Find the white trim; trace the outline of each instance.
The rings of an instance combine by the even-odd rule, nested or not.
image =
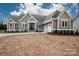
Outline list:
[[[57,29],[59,29],[59,19],[57,19]]]
[[[69,25],[68,25],[68,19],[70,21],[73,19],[69,19],[61,18],[58,20],[61,20],[60,26],[63,28],[68,28],[67,27],[70,25],[70,26],[71,28],[71,24],[70,22]],[[63,26],[65,27],[62,26],[62,21],[64,21],[64,22],[67,21],[67,24],[68,26]],[[64,20],[64,19],[65,19],[66,20]]]
[[[34,16],[29,13],[30,17],[31,15],[30,19],[33,18],[36,22],[37,20]]]
[[[11,19],[15,24],[16,22],[10,17],[8,21],[9,23],[10,21]]]
[[[31,23],[36,23],[36,21],[27,21]]]
[[[15,23],[11,22],[10,23],[6,25],[8,25],[7,28],[8,26],[7,31],[9,30],[10,31],[15,31]],[[12,26],[9,25],[12,24]]]
[[[26,14],[21,18],[18,20],[20,21],[28,14]]]
[[[33,22],[37,22],[37,21],[32,15],[27,21],[31,22],[29,21],[32,17],[35,21]]]
[[[54,30],[74,30],[72,29],[51,29]]]
[[[56,18],[60,18],[61,16],[65,11],[63,10],[59,16]]]
[[[72,20],[72,19],[60,18],[59,19],[59,20],[67,21],[68,20]],[[64,19],[65,19],[66,20],[64,20]]]
[[[61,20],[61,27],[63,28],[67,28],[68,26],[68,21]],[[62,26],[62,22],[64,22],[64,26]],[[65,26],[65,22],[67,22],[67,26]]]
[[[71,20],[72,18],[72,17],[69,11],[68,10],[66,11],[70,17]]]
[[[31,16],[36,22],[37,20],[34,16]]]
[[[53,19],[52,21],[52,30],[53,28]]]
[[[29,31],[29,20],[28,22],[28,33]]]
[[[28,14],[29,14],[31,18],[31,14],[29,13],[28,13],[26,14],[21,18],[18,20],[20,21]]]
[[[15,29],[15,22],[14,24],[14,31]]]
[[[69,11],[63,10],[59,16],[56,18],[60,18],[62,14],[63,15],[65,12],[69,15],[70,19],[72,19],[70,14],[67,12]]]

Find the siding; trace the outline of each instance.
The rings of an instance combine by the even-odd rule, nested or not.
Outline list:
[[[70,19],[70,15],[68,15],[68,13],[66,11],[59,17],[62,18]]]
[[[68,26],[66,27],[62,27],[62,20],[59,20],[59,29],[71,29],[72,25],[71,27],[71,20],[67,20],[68,24]],[[63,19],[63,21],[64,21],[64,20]]]
[[[27,30],[28,27],[27,22],[24,23],[19,23],[18,25],[19,25],[19,31],[24,31]],[[23,27],[23,24],[26,24],[26,28],[25,27]],[[24,26],[25,26],[25,25]]]
[[[53,20],[53,29],[57,29],[57,20]]]
[[[10,23],[8,23],[7,26],[7,31],[15,31],[15,27],[14,29],[15,24],[13,23],[12,22],[12,27],[10,27]]]
[[[77,29],[79,32],[79,16],[78,18],[74,20],[73,24],[73,28],[76,33]]]
[[[8,23],[9,28],[8,26],[9,29],[14,29],[14,25],[16,24],[12,23],[12,27],[10,27],[10,23]]]
[[[50,22],[46,24],[43,26],[43,31],[46,29],[44,29],[46,26],[48,31],[48,26],[51,26],[52,28],[52,22]]]

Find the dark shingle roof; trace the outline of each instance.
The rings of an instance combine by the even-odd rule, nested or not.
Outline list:
[[[54,16],[53,14],[52,18],[56,18],[60,15],[60,11],[56,10],[54,13]]]
[[[21,14],[20,16],[11,15],[10,17],[16,22],[18,22],[24,15],[24,18],[22,20],[26,18],[27,21],[30,17],[30,14],[28,12],[25,16],[25,14]],[[32,14],[33,18],[34,16],[38,21],[43,22],[43,21],[46,17],[47,16],[36,15]]]
[[[22,18],[24,15],[25,14],[23,14],[19,15],[15,16],[17,15],[11,15],[10,18],[12,18],[15,22],[19,22],[17,21]]]
[[[46,17],[47,16],[39,15],[31,15],[34,17],[39,21],[43,21]]]
[[[51,13],[51,14],[46,17],[44,21],[46,21],[50,19],[51,18],[57,18],[61,13],[61,12],[57,10]]]
[[[25,15],[24,16],[22,20],[25,20],[26,21],[31,17],[29,13],[28,13]]]

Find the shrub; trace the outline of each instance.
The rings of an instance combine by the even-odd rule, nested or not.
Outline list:
[[[65,30],[64,32],[65,36],[67,34]]]
[[[27,32],[27,30],[23,31],[26,32]]]
[[[74,33],[74,31],[71,31],[71,35],[75,34]]]
[[[38,32],[38,29],[36,29],[36,32]]]
[[[55,30],[55,33],[57,33],[57,30]]]
[[[67,31],[67,34],[69,34],[69,31]]]
[[[62,34],[62,32],[61,30],[59,34]]]
[[[78,31],[77,29],[75,34],[78,35],[79,34]]]

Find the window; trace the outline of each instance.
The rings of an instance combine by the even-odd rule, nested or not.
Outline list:
[[[12,27],[12,23],[10,23],[10,27]]]
[[[68,22],[66,21],[62,21],[62,25],[63,27],[67,27],[68,26]]]
[[[23,28],[26,28],[27,26],[27,24],[23,24]]]
[[[62,25],[64,28],[64,21],[62,21]]]
[[[67,26],[67,20],[65,23],[65,26]]]
[[[56,10],[58,11],[55,11],[54,16],[53,14],[52,18],[55,18],[59,16],[60,12],[61,11]]]
[[[24,25],[23,23],[23,27],[24,29]]]
[[[25,27],[26,29],[26,25],[25,23]]]

